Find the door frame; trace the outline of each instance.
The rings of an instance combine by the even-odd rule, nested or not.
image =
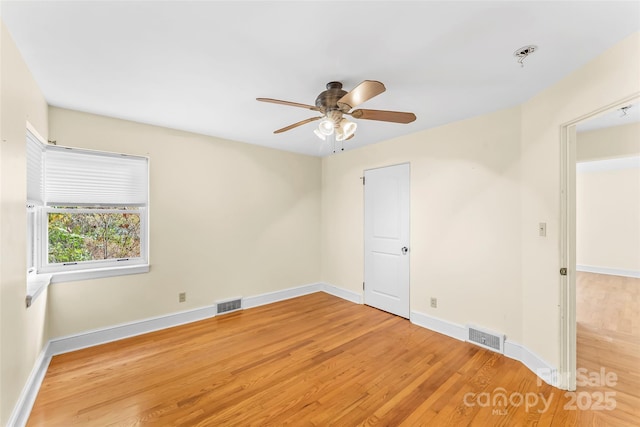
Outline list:
[[[557,384],[559,388],[572,391],[576,389],[577,330],[576,307],[576,166],[577,159],[576,150],[576,128],[578,124],[624,106],[640,101],[640,91],[567,122],[561,125],[560,132],[560,228],[559,238],[560,266],[567,269],[566,276],[560,275],[560,360]]]
[[[408,321],[410,319],[411,307],[411,254],[412,251],[411,246],[411,162],[409,161],[402,162],[366,168],[367,169],[363,169],[362,178],[365,182],[363,183],[362,200],[362,209],[363,219],[362,223],[363,241],[363,285],[362,300],[363,304],[367,305],[366,297],[364,288],[365,284],[366,270],[366,232],[365,227],[366,203],[364,186],[366,185],[365,173],[368,171],[390,167],[405,165],[408,165],[409,171],[409,183],[408,206],[408,239],[407,246],[409,249],[407,254],[409,266],[408,267],[409,271],[407,272],[408,282],[407,284],[408,306],[409,317],[407,317]]]

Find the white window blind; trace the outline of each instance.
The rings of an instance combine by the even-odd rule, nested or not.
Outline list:
[[[28,131],[27,132],[26,146],[27,162],[27,199],[29,203],[42,204],[44,199],[43,196],[43,158],[45,147],[45,145],[39,141],[35,135]]]
[[[45,204],[49,206],[146,206],[148,196],[148,159],[143,157],[97,152],[53,146],[47,146],[44,168],[44,184]]]

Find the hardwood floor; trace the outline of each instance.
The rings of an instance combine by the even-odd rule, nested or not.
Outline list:
[[[455,340],[414,325],[406,320],[367,306],[357,305],[323,293],[310,295],[62,355],[53,358],[29,420],[28,426],[126,426],[139,425],[168,426],[258,426],[267,425],[322,426],[326,425],[347,426],[365,425],[412,426],[611,425],[638,425],[638,377],[623,386],[632,388],[614,411],[564,410],[571,398],[562,391],[543,383],[521,363],[473,345]]]
[[[576,286],[577,326],[577,348],[578,386],[577,391],[589,394],[594,401],[609,392],[617,408],[609,413],[616,415],[621,425],[640,425],[640,279],[589,273],[578,273]],[[605,372],[590,379],[589,375]],[[604,414],[594,413],[598,417]],[[586,397],[583,403],[587,403]]]

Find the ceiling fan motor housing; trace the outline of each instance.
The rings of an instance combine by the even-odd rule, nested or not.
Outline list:
[[[326,90],[318,95],[315,102],[315,106],[269,98],[255,98],[260,101],[292,106],[314,111],[321,113],[321,116],[312,117],[274,131],[275,134],[282,133],[314,121],[320,120],[318,128],[314,131],[321,139],[325,139],[322,135],[330,135],[333,126],[334,132],[339,134],[346,141],[354,136],[356,124],[344,118],[343,115],[350,115],[351,118],[408,124],[416,120],[415,113],[366,109],[358,109],[351,111],[351,109],[384,92],[386,88],[381,82],[374,80],[364,80],[349,92],[342,90],[342,82],[332,81],[326,84]]]
[[[349,111],[349,106],[341,107],[336,103],[349,92],[342,89],[342,83],[338,82],[329,82],[326,86],[327,90],[320,93],[316,99],[315,104],[331,120],[335,122],[340,120],[342,113],[345,113]]]

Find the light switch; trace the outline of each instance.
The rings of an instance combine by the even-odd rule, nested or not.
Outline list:
[[[546,237],[546,223],[542,222],[540,223],[539,224],[539,236],[544,237]]]

